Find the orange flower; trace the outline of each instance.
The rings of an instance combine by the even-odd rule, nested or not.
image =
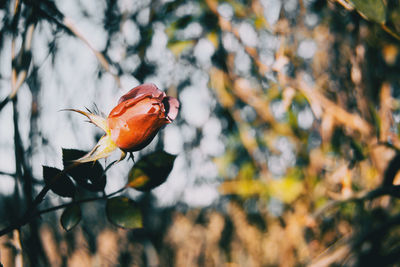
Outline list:
[[[144,84],[134,88],[120,98],[119,103],[110,113],[107,119],[108,126],[111,133],[111,139],[115,142],[118,147],[124,151],[131,152],[140,150],[149,144],[153,139],[161,127],[172,122],[177,117],[179,106],[179,102],[176,98],[168,97],[153,84]]]
[[[107,119],[95,114],[74,109],[68,109],[82,114],[88,117],[92,123],[104,130],[106,134],[101,138],[93,149],[87,155],[75,161],[83,163],[97,160],[109,156],[115,149],[119,148],[122,152],[121,159],[125,157],[126,153],[140,150],[146,146],[151,142],[162,126],[170,123],[176,118],[179,108],[179,102],[176,98],[166,96],[166,94],[158,89],[154,84],[144,84],[132,89],[120,98],[117,106],[112,110]]]

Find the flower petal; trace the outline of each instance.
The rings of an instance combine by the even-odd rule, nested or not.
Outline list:
[[[173,97],[166,97],[163,99],[163,103],[166,111],[166,117],[171,121],[175,120],[176,116],[177,117],[180,105],[179,100]]]
[[[137,98],[143,96],[151,96],[155,98],[159,98],[161,100],[165,97],[165,93],[159,90],[157,86],[151,83],[146,83],[148,84],[143,84],[132,89],[129,92],[125,94],[119,99],[118,104],[127,100]]]

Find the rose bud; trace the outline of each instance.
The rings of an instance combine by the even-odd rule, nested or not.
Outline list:
[[[145,147],[151,142],[162,126],[171,123],[177,116],[179,107],[179,103],[177,99],[172,97],[167,97],[165,93],[161,91],[153,84],[144,84],[134,88],[120,98],[119,103],[110,113],[107,119],[108,126],[111,133],[111,139],[115,142],[118,147],[124,151],[130,152],[137,151]]]
[[[163,126],[172,122],[177,116],[179,108],[179,102],[176,98],[166,96],[166,94],[158,89],[154,84],[143,84],[132,89],[120,98],[118,104],[110,113],[107,118],[102,117],[94,113],[82,111],[74,109],[68,109],[82,114],[88,117],[92,123],[104,130],[106,134],[101,138],[93,149],[87,155],[75,161],[83,163],[93,161],[109,156],[118,147],[122,152],[121,159],[125,158],[126,152],[138,151],[148,145]]]

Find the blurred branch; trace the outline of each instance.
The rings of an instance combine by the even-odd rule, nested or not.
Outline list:
[[[67,29],[69,29],[74,35],[85,43],[88,47],[95,55],[99,62],[102,67],[113,76],[119,88],[121,88],[121,83],[118,74],[114,73],[111,69],[110,65],[108,61],[101,52],[97,51],[85,36],[82,34],[80,32],[73,24],[70,18],[65,17],[63,21],[63,23]]]
[[[400,198],[400,185],[395,185],[393,186],[383,186],[378,188],[371,191],[356,193],[351,196],[351,197],[344,199],[337,200],[333,200],[329,202],[318,210],[313,214],[313,217],[318,217],[323,215],[326,211],[339,205],[354,202],[358,202],[369,201],[386,195],[397,198]]]
[[[258,146],[257,142],[254,136],[249,133],[252,128],[247,122],[243,120],[240,114],[239,110],[234,108],[235,102],[236,101],[234,97],[227,89],[235,86],[231,86],[231,80],[228,74],[221,70],[214,68],[210,69],[210,81],[211,87],[213,87],[216,93],[219,102],[231,115],[234,119],[237,125],[240,139],[244,147],[251,158],[253,162],[261,171],[261,176],[265,179],[269,178],[267,162],[265,161],[261,161],[256,157]],[[248,85],[247,80],[239,80],[239,84],[236,83],[236,80],[232,81],[236,84],[236,87],[241,87],[236,90],[242,90],[245,85],[244,91],[250,88],[247,88]],[[251,101],[256,99],[255,94],[252,94],[252,98],[246,100]],[[267,116],[268,113],[261,112]],[[246,92],[242,93],[246,95]]]
[[[260,117],[262,119],[266,122],[271,123],[275,123],[275,118],[274,118],[270,109],[268,101],[260,97],[261,92],[257,92],[257,89],[260,90],[260,88],[254,89],[254,88],[247,79],[242,78],[238,78],[233,81],[233,85],[232,87],[234,92],[241,100],[254,108],[257,113]]]
[[[371,137],[373,127],[366,121],[358,115],[350,113],[315,90],[312,89],[301,79],[298,85],[300,90],[308,99],[312,107],[317,106],[319,110],[321,110],[333,116],[333,118],[343,125],[359,132],[366,137]],[[267,122],[274,122],[274,119],[268,110],[269,103],[265,102],[254,94],[252,88],[248,84],[245,79],[242,78],[234,81],[233,88],[241,100],[254,107],[258,114]],[[218,17],[220,26],[222,30],[233,33],[237,39],[241,42],[249,56],[252,58],[258,68],[257,68],[261,76],[271,69],[260,61],[256,49],[244,45],[240,37],[238,30],[234,28],[230,22],[219,15],[215,1],[211,0],[207,0],[206,2],[210,10]],[[288,82],[293,83],[292,79],[282,72],[280,68],[277,68],[278,73],[283,86]],[[283,47],[277,56],[277,60],[284,60]],[[313,110],[317,118],[319,117],[319,113]]]
[[[30,5],[38,10],[47,18],[61,28],[65,30],[73,35],[85,43],[88,48],[92,51],[98,60],[101,66],[109,73],[113,76],[119,88],[121,85],[120,80],[118,74],[113,72],[111,69],[110,64],[103,54],[95,49],[91,43],[79,30],[72,22],[72,20],[65,16],[59,11],[55,5],[46,1],[43,1],[39,3],[35,1],[29,1],[29,5]]]
[[[222,30],[228,32],[232,33],[237,39],[243,45],[246,52],[253,60],[255,63],[259,72],[262,75],[269,71],[270,69],[269,67],[262,63],[260,59],[256,48],[245,45],[243,43],[240,36],[238,29],[235,28],[230,21],[221,16],[217,9],[218,7],[218,2],[214,0],[207,0],[205,1],[208,6],[208,7],[218,18],[219,25]],[[260,8],[262,6],[260,5],[255,5]]]
[[[334,118],[338,122],[342,125],[358,132],[361,133],[364,139],[369,139],[373,134],[373,127],[366,121],[358,115],[350,113],[335,103],[324,96],[317,90],[315,88],[311,88],[303,79],[299,79],[297,89],[301,91],[308,100],[313,110],[314,114],[317,118],[321,117],[320,111],[326,112]]]
[[[394,122],[392,117],[393,99],[391,95],[391,91],[390,84],[386,83],[383,83],[381,87],[379,98],[380,98],[380,103],[379,116],[380,120],[379,135],[379,141],[382,142],[387,142],[392,139],[390,139],[391,132],[390,129]],[[392,140],[396,143],[393,144],[397,146],[399,141],[397,137]]]
[[[85,36],[75,27],[70,19],[64,16],[55,7],[48,7],[49,4],[46,0],[41,3],[37,3],[34,1],[24,1],[24,3],[30,5],[29,14],[27,19],[27,23],[22,45],[20,51],[16,53],[16,38],[18,34],[17,28],[21,10],[21,2],[17,0],[15,4],[14,13],[13,24],[15,28],[11,47],[12,63],[11,88],[11,93],[0,102],[0,112],[8,102],[14,99],[19,89],[26,80],[31,61],[32,54],[31,49],[33,34],[38,16],[33,11],[37,9],[58,26],[66,30],[85,43],[88,48],[93,52],[102,67],[113,76],[118,86],[121,87],[121,83],[118,75],[112,71],[108,61],[101,52],[97,51]],[[45,9],[47,8],[53,11],[54,14]]]
[[[347,258],[351,252],[351,245],[349,244],[350,238],[348,237],[346,238],[342,238],[329,247],[322,253],[311,261],[311,263],[306,266],[313,267],[323,267],[330,266],[335,263],[339,260],[343,260]]]
[[[22,45],[18,54],[15,52],[16,39],[18,35],[18,24],[20,16],[21,10],[21,2],[18,0],[16,0],[14,9],[13,22],[12,21],[13,29],[13,36],[11,46],[12,71],[11,76],[11,93],[0,102],[0,112],[8,102],[13,100],[17,94],[18,90],[26,79],[31,60],[31,46],[34,28],[35,28],[35,21],[31,19],[32,13],[30,9],[30,15],[28,15],[26,28],[25,33],[23,37]]]
[[[352,254],[357,255],[357,250],[361,248],[365,241],[378,235],[385,235],[393,226],[397,226],[400,222],[400,214],[396,214],[388,219],[384,222],[376,226],[371,226],[367,229],[360,231],[356,231],[352,236],[343,238],[342,239],[326,249],[321,255],[312,260],[309,266],[318,267],[329,266],[340,261],[343,263],[347,258],[351,257]],[[383,263],[382,262],[382,266],[390,266]],[[388,254],[394,256],[393,252]],[[398,258],[398,253],[397,255],[394,259]]]
[[[349,11],[357,10],[356,11],[360,14],[360,16],[369,21],[373,21],[364,14],[357,9],[354,5],[348,1],[344,0],[333,0],[335,1],[341,5],[346,9]],[[375,22],[379,25],[380,25],[383,30],[396,39],[400,41],[400,36],[399,34],[395,32],[386,25],[386,20],[381,23]],[[370,4],[371,3],[367,3],[366,5]]]

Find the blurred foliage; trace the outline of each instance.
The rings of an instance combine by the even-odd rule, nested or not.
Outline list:
[[[274,0],[135,1],[130,4],[122,0],[101,1],[105,9],[97,14],[86,14],[89,20],[100,21],[107,39],[104,49],[98,52],[60,10],[57,3],[50,0],[34,1],[3,1],[0,5],[2,13],[0,45],[4,54],[5,41],[13,42],[11,77],[5,78],[13,85],[0,104],[0,109],[15,101],[21,84],[26,82],[32,94],[32,122],[41,116],[34,106],[41,98],[34,99],[46,74],[35,71],[39,68],[30,45],[33,32],[46,25],[50,27],[52,36],[48,42],[49,52],[54,62],[58,54],[57,35],[68,35],[87,43],[99,62],[98,77],[109,75],[120,85],[120,76],[134,76],[140,83],[156,76],[169,93],[180,96],[183,111],[177,123],[181,132],[186,128],[194,129],[193,139],[183,141],[183,150],[188,162],[196,162],[196,154],[207,135],[204,124],[193,123],[185,112],[184,93],[192,87],[200,94],[202,85],[195,77],[206,76],[209,97],[206,107],[210,114],[208,120],[217,119],[221,128],[218,138],[225,145],[222,153],[202,153],[217,167],[220,198],[211,208],[191,209],[184,205],[162,209],[151,206],[151,196],[145,192],[138,202],[119,196],[106,201],[106,216],[116,225],[132,228],[144,226],[144,231],[133,230],[130,236],[121,237],[116,230],[104,230],[105,238],[84,256],[96,255],[117,265],[124,261],[144,267],[143,257],[149,262],[156,259],[159,266],[290,266],[391,266],[400,261],[398,244],[400,240],[399,174],[400,69],[399,46],[400,4],[394,0]],[[146,191],[168,178],[175,158],[167,155],[164,162],[169,162],[162,172],[152,173],[144,155],[130,172],[127,186]],[[105,178],[101,164],[82,166],[79,173],[68,172],[75,182],[96,193],[104,190]],[[34,179],[29,171],[29,162],[20,151],[16,137],[17,176],[23,186]],[[83,231],[91,245],[97,229],[90,229],[95,223],[82,215],[82,227],[70,236],[81,236]],[[69,231],[81,218],[72,207],[62,215],[62,226]],[[134,23],[140,39],[132,43],[123,38],[124,23]],[[56,194],[68,196],[63,190],[73,182],[66,178],[52,188]],[[113,240],[110,251],[120,251],[119,257],[100,250],[105,240]],[[64,150],[64,163],[83,156]],[[46,184],[46,172],[57,173],[61,170],[45,167],[43,176]],[[142,189],[140,182],[151,181],[157,175],[156,182]],[[60,256],[46,254],[49,262],[60,261]],[[32,147],[43,136],[31,134]],[[144,208],[143,215],[138,211],[139,202]],[[157,147],[163,147],[163,139],[159,138]],[[46,241],[58,252],[57,244]],[[15,46],[17,36],[23,45]],[[43,225],[43,232],[54,231]],[[96,176],[85,175],[95,169]],[[13,210],[9,204],[1,210]],[[134,59],[134,67],[126,63]],[[187,163],[188,169],[197,167]]]

